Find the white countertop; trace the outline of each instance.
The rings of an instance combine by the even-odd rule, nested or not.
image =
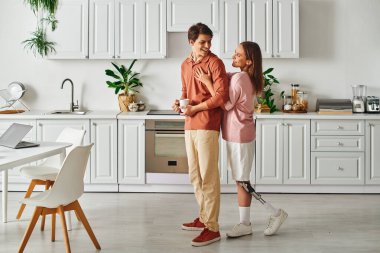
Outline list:
[[[374,120],[372,119],[380,120],[380,114],[378,113],[364,113],[342,114],[318,114],[317,112],[299,113],[290,113],[276,112],[274,113],[255,113],[254,115],[255,119],[335,119],[358,120]]]
[[[117,111],[89,111],[85,114],[83,115],[67,114],[51,114],[49,113],[53,110],[30,110],[32,111],[27,111],[22,113],[10,114],[0,114],[0,119],[116,119],[118,114],[121,112]]]
[[[48,119],[123,119],[127,120],[132,119],[138,120],[153,119],[185,119],[185,116],[175,115],[147,115],[148,110],[139,112],[131,112],[107,111],[89,111],[83,115],[68,114],[64,115],[50,114],[48,110],[33,110],[15,114],[0,114],[0,119]],[[334,119],[374,120],[380,120],[380,113],[357,113],[348,115],[342,114],[325,115],[314,112],[302,113],[288,113],[277,112],[273,113],[255,113],[254,115],[255,119]]]
[[[186,116],[174,115],[148,115],[146,114],[150,111],[142,111],[140,112],[122,112],[118,114],[117,118],[120,119],[183,119],[184,121],[185,117]]]

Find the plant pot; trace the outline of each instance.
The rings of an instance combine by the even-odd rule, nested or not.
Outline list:
[[[123,93],[124,94],[119,94],[118,97],[119,107],[121,112],[126,112],[130,111],[128,107],[129,104],[135,102],[135,94],[131,94],[127,95]]]
[[[262,113],[268,113],[270,112],[270,108],[266,105],[257,104],[255,110],[255,112]]]

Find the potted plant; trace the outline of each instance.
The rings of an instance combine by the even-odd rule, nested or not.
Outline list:
[[[135,103],[135,94],[138,93],[137,88],[143,86],[138,77],[139,73],[131,71],[133,66],[137,60],[135,58],[127,68],[123,65],[120,66],[115,63],[111,63],[117,71],[117,74],[113,70],[107,69],[105,70],[105,74],[116,79],[115,81],[108,81],[106,82],[109,88],[114,88],[115,92],[118,96],[119,106],[121,111],[129,111],[128,107],[129,103]],[[121,91],[122,91],[119,95],[118,93]]]
[[[263,92],[261,96],[258,97],[258,105],[256,111],[263,112],[268,112],[272,113],[278,110],[274,102],[274,98],[271,97],[275,94],[271,90],[273,84],[278,84],[279,82],[276,77],[270,74],[273,70],[273,68],[269,68],[263,72],[264,82]]]
[[[24,0],[30,7],[37,19],[37,26],[36,31],[31,33],[32,37],[23,41],[24,48],[32,51],[35,57],[37,53],[43,57],[48,55],[51,52],[55,52],[54,47],[55,43],[47,40],[46,35],[46,27],[50,26],[53,32],[56,29],[58,21],[55,18],[55,13],[57,9],[58,5],[58,0]],[[46,17],[39,18],[42,14],[47,14]]]

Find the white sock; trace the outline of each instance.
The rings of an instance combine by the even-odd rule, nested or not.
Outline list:
[[[241,207],[239,206],[240,222],[241,223],[245,225],[250,225],[250,207]]]

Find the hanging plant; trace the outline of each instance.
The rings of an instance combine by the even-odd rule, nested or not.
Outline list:
[[[58,21],[56,20],[55,15],[58,5],[58,0],[24,0],[30,7],[37,19],[37,26],[36,31],[31,33],[32,37],[23,41],[24,47],[26,49],[32,51],[35,56],[38,54],[42,56],[42,57],[46,56],[50,53],[55,51],[54,47],[55,43],[47,40],[46,35],[46,27],[50,25],[52,32],[56,29]],[[40,19],[39,17],[40,13],[48,14]]]
[[[34,55],[36,56],[37,53],[42,56],[46,56],[50,52],[55,52],[54,46],[55,44],[54,42],[50,42],[46,40],[46,34],[44,30],[40,27],[38,27],[36,31],[32,32],[32,38],[23,41],[22,43],[24,43],[24,48],[33,52]]]

